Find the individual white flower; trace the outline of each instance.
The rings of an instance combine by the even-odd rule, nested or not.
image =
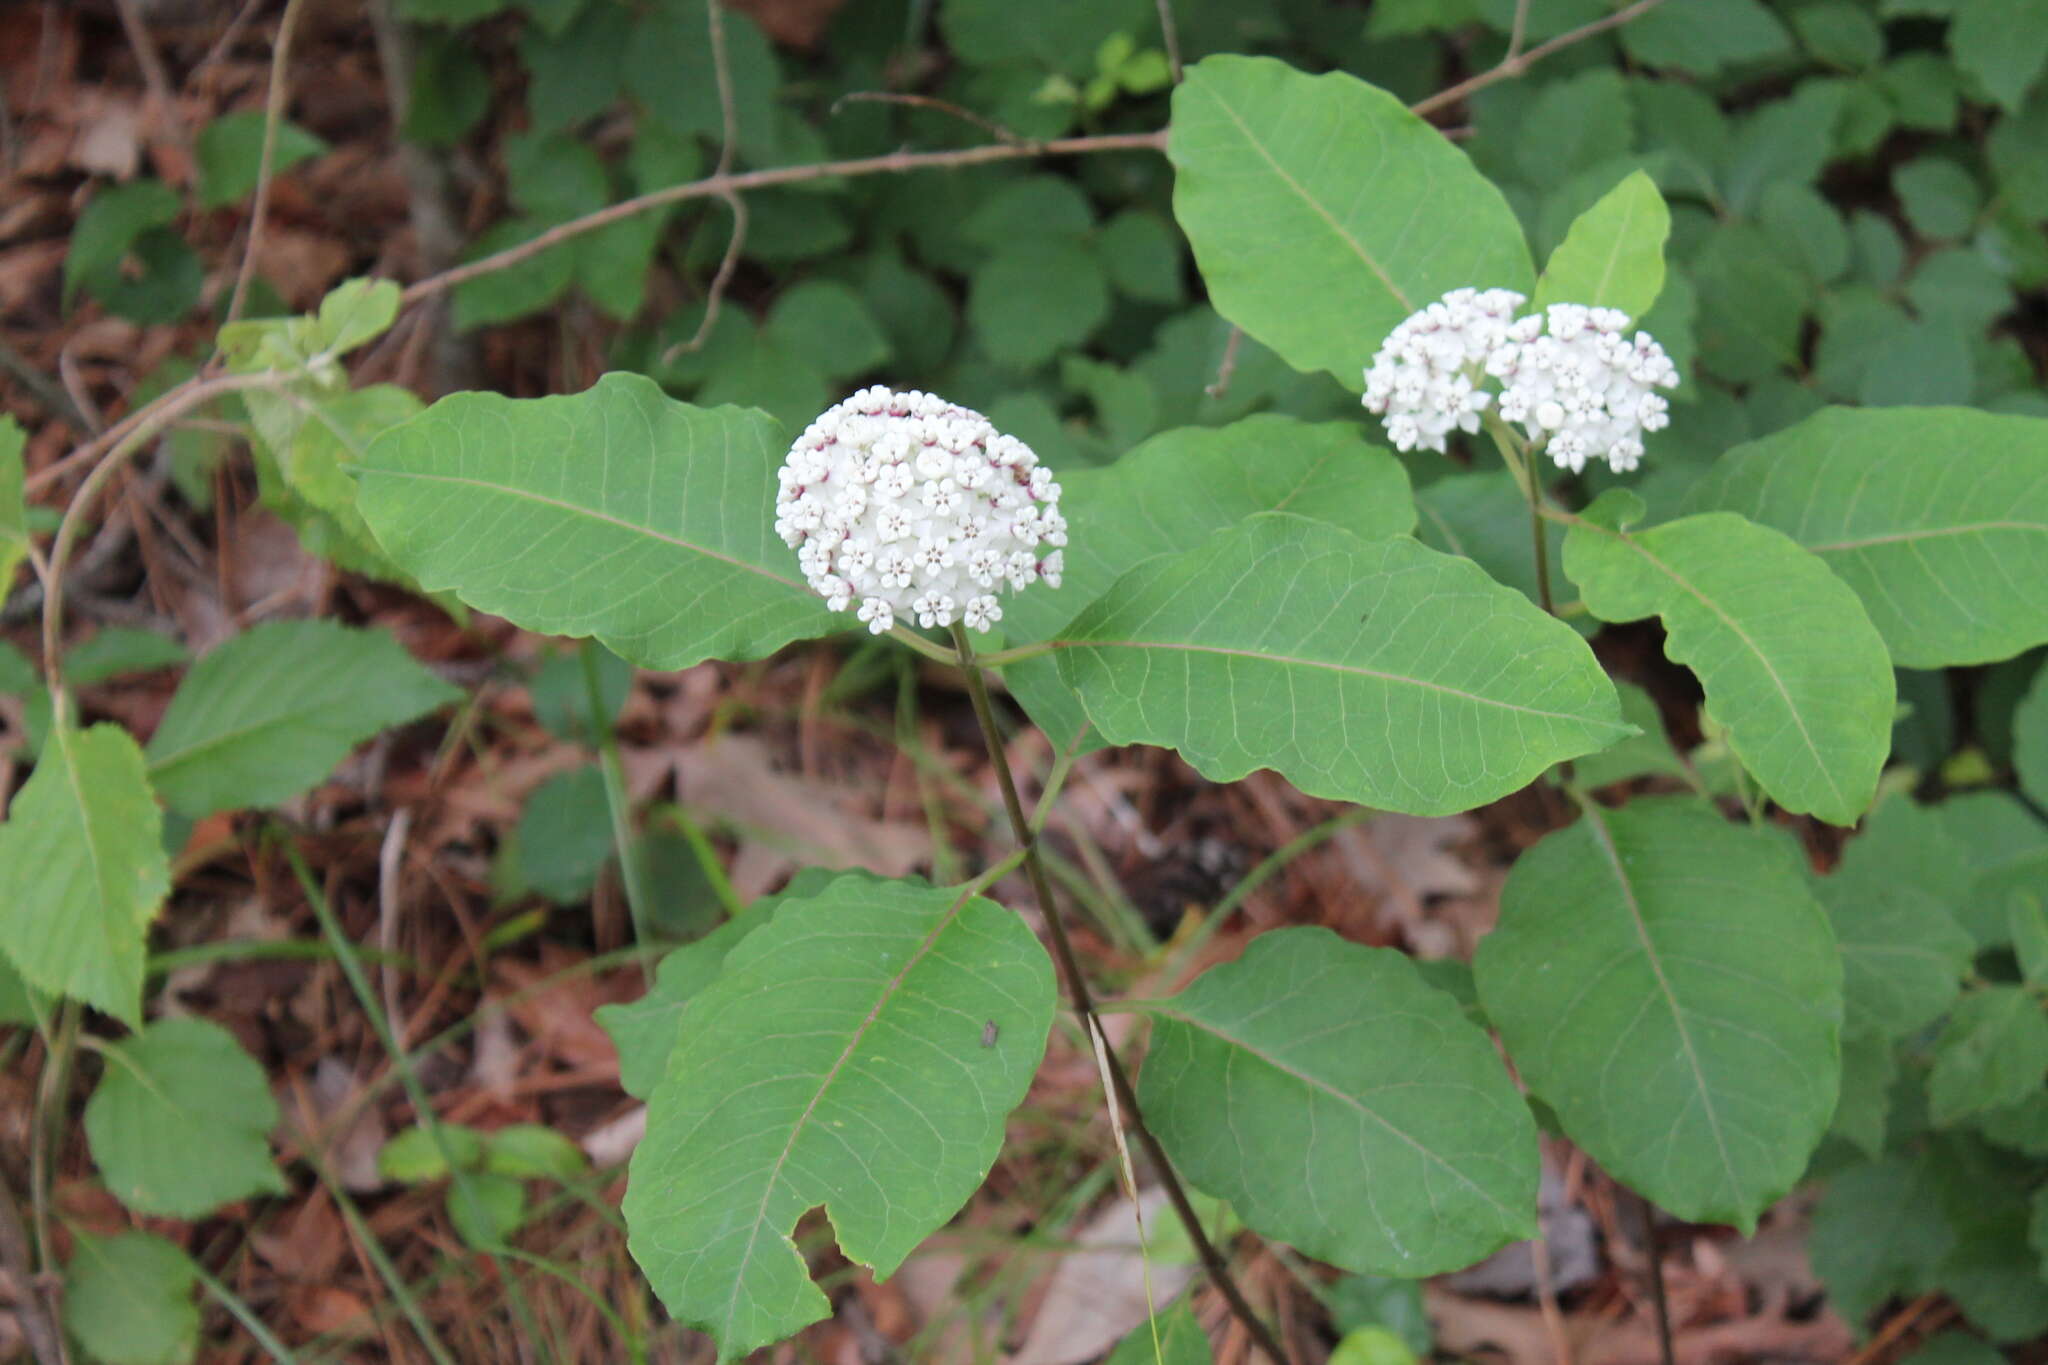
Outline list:
[[[1039,582],[1058,588],[1068,524],[1058,511],[1059,484],[1025,443],[996,431],[984,416],[929,394],[875,386],[856,393],[817,418],[794,443],[778,477],[775,532],[795,550],[807,581],[836,612],[858,604],[857,617],[876,634],[887,633],[901,616],[927,628],[951,626],[956,620],[984,633],[1003,616],[996,594]]]
[[[1499,415],[1522,426],[1533,444],[1541,442],[1556,464],[1577,473],[1591,460],[1604,458],[1617,473],[1636,469],[1644,450],[1642,436],[1668,425],[1668,401],[1654,390],[1676,387],[1680,376],[1666,353],[1646,332],[1624,337],[1629,318],[1618,310],[1556,303],[1523,323],[1538,323],[1542,330],[1509,339],[1488,357],[1487,371],[1502,381]]]
[[[1364,407],[1382,416],[1390,440],[1401,450],[1426,449],[1443,452],[1450,431],[1476,432],[1492,394],[1481,388],[1488,360],[1510,337],[1517,326],[1514,313],[1526,299],[1512,290],[1460,288],[1408,317],[1388,336],[1365,373]]]

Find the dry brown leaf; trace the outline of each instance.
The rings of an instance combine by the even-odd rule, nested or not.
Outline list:
[[[297,308],[309,309],[316,305],[326,290],[346,273],[352,259],[348,246],[330,234],[289,227],[267,226],[258,251],[258,273],[276,288],[282,297]]]
[[[1060,1256],[1052,1272],[1024,1342],[1008,1365],[1079,1365],[1104,1353],[1147,1319],[1146,1261],[1140,1251],[1137,1224],[1132,1201],[1120,1197],[1091,1220],[1073,1239],[1083,1249]],[[1162,1312],[1194,1277],[1193,1265],[1153,1263],[1150,1267],[1150,1306]],[[1164,1190],[1155,1187],[1139,1192],[1146,1228],[1155,1234],[1162,1218],[1170,1217]]]
[[[311,1335],[346,1335],[356,1337],[368,1336],[375,1328],[366,1301],[359,1295],[338,1285],[296,1285],[287,1297],[290,1313],[302,1330]]]
[[[122,182],[132,178],[139,168],[142,145],[142,111],[141,102],[107,91],[86,90],[79,92],[80,110],[70,154],[71,165],[89,174],[102,175]]]

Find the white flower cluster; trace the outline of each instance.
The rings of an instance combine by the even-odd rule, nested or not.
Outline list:
[[[1605,458],[1616,473],[1635,469],[1644,451],[1642,435],[1668,426],[1668,401],[1654,389],[1676,387],[1680,377],[1666,353],[1647,333],[1637,332],[1632,341],[1623,335],[1629,318],[1618,310],[1555,303],[1540,317],[1546,333],[1525,339],[1518,336],[1488,358],[1487,371],[1504,382],[1499,410],[1504,419],[1521,424],[1532,441],[1547,440],[1546,449],[1557,465],[1579,473],[1589,458]]]
[[[1060,487],[1025,443],[997,432],[984,416],[933,395],[874,386],[858,392],[816,418],[794,444],[781,471],[775,531],[795,550],[810,585],[838,612],[859,601],[858,616],[876,635],[890,630],[899,615],[930,629],[959,621],[983,633],[1003,616],[996,594],[1042,580],[1056,589],[1060,584],[1067,523],[1058,509]]]
[[[1590,459],[1604,458],[1617,473],[1636,468],[1644,451],[1642,435],[1668,425],[1668,401],[1654,390],[1675,387],[1680,377],[1665,351],[1645,332],[1626,338],[1627,315],[1613,309],[1560,303],[1519,320],[1513,314],[1527,300],[1509,289],[1457,289],[1404,320],[1389,337],[1366,372],[1365,407],[1383,416],[1388,436],[1397,448],[1442,450],[1452,429],[1476,433],[1493,395],[1479,386],[1488,377],[1501,381],[1499,416],[1516,424],[1560,466],[1579,473]]]
[[[1406,318],[1388,337],[1365,374],[1364,407],[1382,416],[1390,439],[1399,450],[1426,449],[1442,452],[1451,429],[1475,433],[1492,395],[1475,384],[1488,360],[1508,339],[1515,312],[1526,299],[1512,290],[1461,288]]]

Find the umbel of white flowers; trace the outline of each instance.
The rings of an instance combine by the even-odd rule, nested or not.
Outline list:
[[[810,586],[837,612],[858,603],[858,617],[877,635],[889,630],[900,615],[928,628],[962,623],[984,633],[1003,616],[997,594],[1043,581],[1055,589],[1060,584],[1067,523],[1058,509],[1060,487],[1025,443],[996,431],[986,417],[934,395],[876,386],[861,390],[820,415],[794,443],[781,470],[775,530],[795,551]]]
[[[1665,351],[1644,331],[1625,338],[1628,317],[1617,310],[1561,303],[1526,317],[1514,317],[1526,297],[1509,289],[1454,290],[1402,321],[1387,338],[1365,373],[1364,406],[1382,416],[1389,438],[1397,448],[1442,450],[1452,429],[1476,433],[1494,394],[1481,386],[1488,378],[1500,381],[1498,414],[1518,426],[1560,466],[1579,473],[1590,459],[1605,459],[1617,473],[1636,468],[1644,451],[1642,436],[1668,425],[1668,401],[1654,390],[1675,387],[1680,377]]]

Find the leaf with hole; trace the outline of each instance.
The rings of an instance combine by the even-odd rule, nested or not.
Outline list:
[[[1615,691],[1584,642],[1571,630],[1464,559],[1440,554],[1404,537],[1365,541],[1333,526],[1290,514],[1262,513],[1175,554],[1152,558],[1127,573],[1061,633],[1056,643],[1061,674],[1108,742],[1171,746],[1211,780],[1231,781],[1269,767],[1309,794],[1428,816],[1466,810],[1516,790],[1555,763],[1597,750],[1632,732],[1620,718]]]
[[[1836,1106],[1843,971],[1827,921],[1808,891],[1800,858],[1789,839],[1729,824],[1710,805],[1688,798],[1639,798],[1618,811],[1587,804],[1578,823],[1546,838],[1516,861],[1503,892],[1499,926],[1480,942],[1475,964],[1480,997],[1526,1084],[1557,1113],[1566,1133],[1616,1177],[1681,1218],[1753,1228],[1759,1212],[1798,1181]]]
[[[960,889],[844,876],[783,910],[731,950],[717,979],[685,1006],[667,1072],[650,1103],[647,1135],[634,1154],[625,1204],[630,1249],[672,1314],[716,1337],[720,1360],[732,1360],[825,1316],[830,1307],[789,1237],[799,1216],[823,1203],[845,1254],[883,1278],[960,1207],[985,1176],[1001,1144],[1006,1116],[1021,1099],[1045,1048],[1055,996],[1050,962],[1029,928],[1010,910]]]
[[[322,780],[360,742],[459,698],[461,693],[423,668],[388,634],[319,620],[260,625],[209,652],[188,671],[146,750],[152,779],[170,807],[195,818],[222,810],[280,804]]]
[[[1657,615],[1665,625],[1665,655],[1694,669],[1705,690],[1705,713],[1726,731],[1736,755],[1780,806],[1842,825],[1852,824],[1870,803],[1888,749],[1896,683],[1883,643],[1854,594],[1821,561],[1778,532],[1726,513],[1701,514],[1640,531],[1625,529],[1643,510],[1633,492],[1617,489],[1606,494],[1569,528],[1563,563],[1595,617],[1617,623]]]
[[[469,605],[538,632],[596,638],[644,668],[676,669],[710,658],[760,658],[793,640],[832,633],[844,626],[804,584],[793,553],[773,533],[776,478],[787,444],[773,420],[755,409],[700,408],[670,399],[651,380],[614,373],[581,394],[520,401],[482,392],[452,395],[374,441],[360,465],[359,507],[388,555],[429,590],[447,590]]]
[[[1427,986],[1403,954],[1344,942],[1325,929],[1271,931],[1254,939],[1239,960],[1212,969],[1153,1011],[1153,1036],[1140,1078],[1140,1106],[1175,1165],[1192,1184],[1226,1201],[1253,1229],[1346,1269],[1415,1277],[1469,1265],[1507,1242],[1534,1235],[1538,1165],[1534,1123],[1487,1037],[1449,996]]]
[[[1465,154],[1391,95],[1344,73],[1305,75],[1272,58],[1218,55],[1195,64],[1175,91],[1167,153],[1175,169],[1174,209],[1217,310],[1299,370],[1325,370],[1356,392],[1376,348],[1404,317],[1454,288],[1499,286],[1527,293],[1535,276],[1520,227],[1502,195],[1473,168]]]
[[[106,1069],[85,1109],[84,1124],[93,1155],[111,1192],[136,1213],[196,1220],[231,1202],[262,1194],[282,1194],[288,1188],[271,1155],[268,1136],[279,1116],[262,1068],[220,1025],[190,1016],[159,1019],[130,1039],[106,1046]]]

